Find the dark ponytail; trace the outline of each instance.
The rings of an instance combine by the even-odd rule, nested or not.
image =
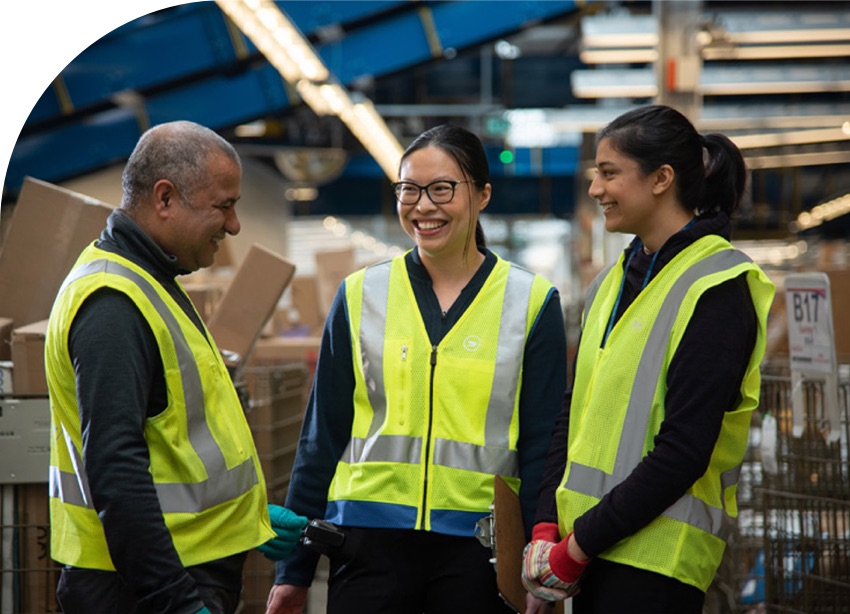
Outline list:
[[[624,113],[600,130],[597,135],[597,143],[604,138],[609,140],[613,148],[637,162],[643,174],[647,175],[666,164],[672,167],[676,174],[676,196],[683,207],[700,215],[709,215],[721,211],[731,216],[738,207],[743,196],[747,173],[745,162],[739,148],[727,137],[717,132],[702,136],[684,115],[666,105],[649,105]]]
[[[705,174],[705,187],[702,206],[699,213],[705,213],[715,211],[722,211],[731,216],[737,208],[743,197],[747,179],[747,171],[745,161],[738,147],[725,135],[718,133],[706,134],[704,139],[707,152],[707,158]]]

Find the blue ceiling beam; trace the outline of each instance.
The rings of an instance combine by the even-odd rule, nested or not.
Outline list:
[[[121,107],[106,110],[81,120],[60,125],[46,132],[36,132],[19,139],[11,157],[5,181],[7,189],[17,191],[27,175],[51,182],[56,182],[126,160],[143,130],[133,109]],[[266,64],[237,75],[212,78],[188,88],[169,90],[145,99],[144,110],[150,125],[181,119],[191,120],[217,130],[265,116],[270,110],[285,107],[289,101],[283,80],[274,68]]]
[[[311,1],[285,0],[276,2],[277,6],[291,18],[305,35],[310,36],[316,34],[331,25],[343,28],[350,24],[377,18],[386,13],[402,8],[410,9],[418,6],[409,0],[382,0],[360,1],[353,0],[321,2]]]
[[[366,27],[349,32],[339,41],[316,45],[318,53],[340,82],[348,84],[362,77],[385,74],[441,57],[443,51],[450,49],[461,50],[517,31],[535,22],[547,20],[577,9],[575,2],[564,0],[544,1],[448,2],[419,5],[417,10],[393,15]],[[288,10],[289,3],[283,3],[284,10]]]
[[[13,151],[4,184],[9,193],[17,193],[26,175],[54,183],[108,166],[126,158],[147,123],[155,124],[176,119],[191,119],[218,130],[278,113],[292,103],[281,76],[265,61],[243,62],[246,56],[259,59],[252,44],[240,33],[235,44],[220,8],[213,2],[195,2],[152,13],[119,27],[87,48],[64,69],[53,85],[46,90],[34,108]],[[406,0],[359,2],[277,2],[307,36],[315,34],[316,48],[340,82],[347,84],[365,75],[380,76],[428,61],[450,48],[467,48],[519,30],[532,23],[576,10],[576,2],[558,0],[478,2],[412,2]],[[141,110],[116,105],[116,94],[127,91],[142,93]],[[150,122],[139,121],[140,111]],[[330,38],[323,29],[336,32]]]

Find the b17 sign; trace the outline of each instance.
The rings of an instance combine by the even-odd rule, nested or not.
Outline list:
[[[836,369],[835,346],[829,286],[829,279],[825,273],[795,273],[787,275],[785,283],[786,306],[788,326],[790,362],[791,369],[806,372],[833,373]]]

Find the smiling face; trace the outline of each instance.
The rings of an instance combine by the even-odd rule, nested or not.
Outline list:
[[[435,205],[424,190],[417,205],[403,205],[397,202],[398,216],[403,229],[415,242],[423,259],[452,258],[462,259],[465,250],[471,253],[475,252],[475,229],[479,214],[489,201],[491,188],[489,183],[482,187],[470,182],[457,184],[453,199],[446,204]],[[415,151],[407,156],[401,164],[399,180],[426,186],[436,181],[464,182],[469,180],[453,157],[438,147],[429,146]]]
[[[177,258],[178,265],[181,269],[192,271],[211,266],[220,242],[227,234],[236,235],[241,227],[234,207],[240,196],[241,168],[225,154],[210,155],[208,181],[187,199],[172,186],[170,190],[166,190],[161,198],[163,204],[160,215],[165,214],[168,221],[167,244],[163,244],[163,249]]]
[[[598,144],[596,156],[596,166],[597,172],[588,191],[589,196],[599,202],[605,217],[605,226],[608,231],[634,234],[646,241],[653,231],[663,220],[659,219],[663,214],[657,202],[657,172],[643,175],[637,161],[622,154],[611,146],[609,139],[603,138]]]

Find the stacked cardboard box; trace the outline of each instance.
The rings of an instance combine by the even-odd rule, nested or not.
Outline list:
[[[245,377],[248,389],[249,403],[246,409],[246,416],[254,437],[266,482],[270,501],[281,505],[284,501],[303,419],[309,384],[307,368],[303,363],[293,362],[263,366],[253,365],[245,370]]]
[[[272,316],[279,301],[295,272],[295,265],[276,253],[254,243],[248,252],[208,322],[210,332],[230,365],[241,368],[247,365],[250,355],[266,324]]]
[[[3,431],[16,433],[0,455],[0,481],[3,491],[2,547],[3,554],[3,578],[14,578],[2,584],[2,604],[14,604],[13,612],[34,613],[60,612],[54,593],[60,567],[50,557],[47,480],[49,456],[49,416],[44,368],[44,340],[45,324],[58,289],[82,249],[100,234],[113,207],[83,195],[28,177],[24,183],[0,252],[0,356],[4,381],[1,387]],[[12,561],[12,569],[5,568],[8,561]],[[33,416],[20,415],[24,410]]]
[[[43,368],[38,367],[38,357],[43,355],[43,332],[36,323],[46,320],[60,286],[82,249],[99,236],[113,207],[89,197],[28,177],[22,187],[0,255],[0,317],[4,318],[0,331],[0,358],[7,354],[17,366],[14,376],[15,395],[19,396],[47,394]]]
[[[307,368],[303,362],[260,365],[253,364],[243,371],[248,392],[247,419],[254,437],[266,483],[269,502],[284,505],[301,428],[309,383]],[[247,559],[243,575],[242,614],[263,614],[269,591],[274,581],[274,564],[257,552],[252,552]]]

